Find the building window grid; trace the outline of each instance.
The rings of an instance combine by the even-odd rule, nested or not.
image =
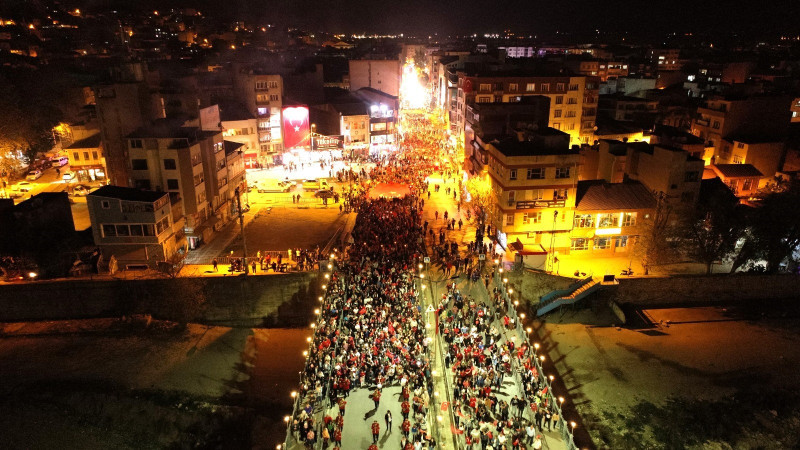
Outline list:
[[[568,167],[557,167],[556,170],[555,178],[558,179],[563,179],[570,178],[570,167],[566,166]]]

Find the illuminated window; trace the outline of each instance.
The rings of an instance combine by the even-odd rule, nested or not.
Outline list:
[[[624,227],[635,226],[636,224],[636,214],[635,212],[633,213],[623,213],[622,220],[622,226]]]
[[[520,86],[516,83],[513,83],[509,84],[509,90],[512,91],[518,91],[519,87]]]
[[[568,189],[554,189],[553,192],[553,199],[556,200],[566,200],[568,195]]]
[[[549,92],[550,90],[550,84],[548,83],[543,83],[541,86],[541,91],[545,92]]]
[[[609,213],[607,214],[599,214],[598,217],[598,225],[597,223],[598,228],[605,228],[616,227],[618,223],[618,216],[615,214]]]
[[[523,224],[527,225],[532,223],[534,224],[541,223],[542,217],[542,212],[538,211],[539,212],[535,212],[523,213]]]
[[[619,248],[624,248],[628,246],[628,244],[629,236],[618,236],[616,240],[615,246]]]
[[[596,250],[600,250],[607,249],[611,247],[611,239],[607,237],[603,237],[599,238],[595,238],[594,241],[594,249]]]
[[[573,239],[571,240],[570,249],[573,250],[588,250],[589,248],[589,244],[590,240],[588,239],[584,239],[580,238],[578,239]]]
[[[594,216],[590,214],[576,214],[574,218],[573,225],[576,228],[590,228],[594,226]]]
[[[753,179],[746,179],[743,181],[742,190],[744,191],[748,191],[752,189],[753,183]]]
[[[535,91],[535,83],[527,83],[526,87],[526,91],[529,92]]]

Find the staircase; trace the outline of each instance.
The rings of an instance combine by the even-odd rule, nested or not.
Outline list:
[[[588,296],[593,292],[601,288],[602,285],[591,277],[585,279],[574,283],[565,289],[554,291],[542,297],[537,310],[537,316],[541,316],[563,305],[573,304]]]

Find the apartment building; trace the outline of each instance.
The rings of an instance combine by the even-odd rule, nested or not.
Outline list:
[[[465,168],[474,174],[482,171],[488,160],[483,143],[494,139],[517,134],[517,130],[531,129],[533,130],[546,129],[549,118],[549,98],[544,96],[527,96],[517,103],[478,103],[467,106],[465,126]]]
[[[402,66],[401,62],[397,59],[378,60],[369,59],[365,60],[349,60],[349,69],[350,91],[356,91],[363,88],[371,88],[395,97],[399,96],[399,92],[401,80]]]
[[[231,102],[227,102],[219,105],[219,111],[223,137],[225,140],[242,144],[241,150],[243,159],[246,167],[251,168],[257,167],[266,163],[265,157],[260,157],[260,149],[258,129],[258,122],[255,116],[242,105],[238,103]]]
[[[541,249],[550,252],[569,249],[569,232],[572,228],[580,159],[579,152],[569,146],[569,135],[554,129],[544,129],[533,135],[523,136],[522,140],[516,137],[511,137],[486,143],[487,164],[485,174],[490,181],[496,202],[495,222],[498,232],[498,241],[503,248],[518,241],[523,245]]]
[[[769,138],[775,141],[781,141],[787,134],[791,119],[790,105],[793,100],[791,96],[773,95],[756,95],[752,96],[715,96],[708,99],[703,106],[697,109],[697,116],[692,122],[691,129],[692,133],[706,141],[708,147],[714,147],[714,156],[711,162],[715,163],[718,159],[722,162],[730,160],[731,155],[723,155],[723,150],[729,147],[723,145],[723,140],[738,137],[756,137],[760,139]]]
[[[762,174],[761,185],[765,183],[774,177],[781,168],[786,156],[786,145],[784,141],[766,137],[749,137],[745,136],[739,137],[732,136],[721,140],[721,149],[715,161],[715,165],[738,164],[750,164]]]
[[[256,118],[257,127],[258,159],[267,162],[272,162],[273,158],[283,153],[282,117],[281,113],[284,102],[284,83],[281,75],[263,73],[256,71],[246,70],[234,73],[234,90],[248,112]]]
[[[96,133],[88,137],[75,141],[63,150],[68,154],[70,170],[76,173],[76,180],[85,182],[98,181],[106,180],[106,160],[103,150],[103,143],[100,133]]]
[[[599,86],[599,79],[595,77],[561,75],[557,74],[541,75],[524,71],[504,71],[469,72],[457,71],[458,81],[456,123],[458,132],[463,133],[465,129],[466,107],[478,103],[489,103],[502,102],[507,103],[520,102],[524,96],[541,95],[550,98],[550,114],[548,126],[567,133],[570,137],[570,146],[593,142],[597,109]]]
[[[211,238],[214,223],[225,219],[223,206],[228,199],[224,147],[221,131],[204,131],[195,127],[184,127],[181,122],[163,119],[133,132],[128,137],[128,147],[133,185],[140,189],[170,192],[179,196],[186,221],[185,229],[190,249],[194,249],[200,242]]]
[[[138,128],[154,120],[164,117],[164,106],[159,97],[151,92],[147,79],[150,74],[143,64],[134,63],[121,66],[116,70],[113,83],[105,84],[94,87],[97,113],[106,161],[106,175],[113,185],[130,186],[130,161],[126,136]]]
[[[167,192],[146,191],[138,189],[107,185],[87,195],[87,203],[94,242],[107,260],[113,256],[117,261],[120,268],[143,265],[154,268],[157,262],[167,260],[178,251],[185,251],[187,244],[183,226],[184,218],[177,199],[173,201]]]
[[[575,210],[570,237],[569,249],[564,254],[576,255],[585,255],[594,257],[629,255],[642,232],[643,224],[655,215],[656,199],[648,188],[639,182],[609,183],[602,180],[592,180],[578,182]]]
[[[620,61],[612,61],[593,59],[569,59],[564,62],[564,66],[570,69],[574,72],[581,75],[588,76],[598,77],[601,82],[605,82],[610,79],[614,79],[627,76],[629,72],[627,63]]]

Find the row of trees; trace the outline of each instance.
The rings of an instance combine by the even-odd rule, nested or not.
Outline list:
[[[62,74],[58,74],[53,69],[16,68],[0,70],[0,175],[9,176],[22,170],[38,153],[48,151],[52,148],[53,142],[52,130],[65,116],[65,111],[70,103],[69,96],[73,93],[71,80]]]
[[[786,263],[790,269],[798,265],[800,241],[800,183],[778,183],[761,193],[761,200],[753,206],[742,206],[737,199],[721,182],[706,185],[696,208],[687,220],[682,220],[676,227],[674,213],[663,196],[659,196],[655,214],[652,220],[645,223],[635,252],[646,274],[652,266],[688,260],[700,262],[706,265],[706,273],[711,273],[714,264],[731,263],[731,273],[739,270],[777,273]]]

